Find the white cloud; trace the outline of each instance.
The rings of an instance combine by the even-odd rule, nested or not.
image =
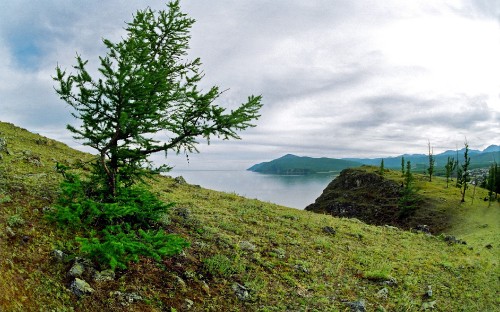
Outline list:
[[[242,2],[218,0],[209,2],[185,1],[180,4],[198,22],[193,26],[190,55],[201,58],[206,75],[203,88],[218,84],[222,89],[230,88],[219,102],[232,108],[252,94],[263,94],[265,105],[257,127],[242,133],[242,142],[213,142],[211,146],[200,145],[201,154],[192,156],[191,167],[216,166],[221,158],[235,167],[242,167],[290,153],[303,155],[336,157],[389,155],[425,152],[428,139],[444,150],[461,144],[465,135],[473,148],[483,148],[490,144],[499,144],[500,92],[500,2],[493,0],[380,1],[376,0],[252,1]],[[117,40],[124,35],[123,27],[136,10],[144,7],[144,1],[88,1],[84,2],[52,0],[41,3],[29,1],[5,1],[0,4],[0,120],[12,122],[29,129],[77,145],[64,128],[65,123],[73,122],[68,108],[55,94],[51,77],[57,64],[70,70],[77,52],[87,59],[94,73],[98,64],[97,56],[105,54],[101,37]],[[21,51],[14,38],[26,38],[25,47],[34,49]],[[146,1],[154,9],[166,8],[162,1]],[[169,156],[169,161],[184,166],[186,158]]]

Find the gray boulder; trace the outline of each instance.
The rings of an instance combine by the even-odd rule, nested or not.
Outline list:
[[[351,311],[352,312],[366,312],[365,301],[362,299],[354,302],[346,302],[345,304],[350,307]]]
[[[250,294],[250,290],[246,287],[238,283],[234,283],[232,286],[232,288],[237,298],[242,301],[249,301],[251,297]]]
[[[68,273],[68,276],[75,277],[81,277],[85,270],[85,266],[80,262],[75,262],[71,268]]]
[[[84,280],[78,278],[74,278],[76,279],[70,284],[70,289],[76,296],[81,297],[90,294],[94,292],[94,289]]]

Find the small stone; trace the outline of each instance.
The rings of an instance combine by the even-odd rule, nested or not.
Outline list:
[[[248,241],[242,241],[239,243],[239,247],[241,250],[248,251],[255,251],[257,247]]]
[[[444,239],[449,245],[456,244],[461,244],[466,245],[467,243],[465,241],[458,239],[455,237],[450,235],[446,235],[444,238]]]
[[[323,232],[328,233],[326,234],[334,235],[336,234],[336,230],[332,227],[328,226],[326,226],[322,228]]]
[[[76,279],[71,283],[70,288],[70,289],[76,296],[81,297],[85,295],[90,294],[94,291],[86,281],[78,278],[74,278]]]
[[[7,143],[5,139],[4,138],[0,138],[0,152],[7,152],[5,153],[9,154],[9,152],[7,148]]]
[[[366,312],[365,301],[363,299],[353,302],[346,302],[345,304],[351,308],[351,312]]]
[[[99,272],[95,272],[93,276],[93,280],[97,282],[111,281],[115,279],[115,273],[113,270],[109,269],[108,270],[104,270]]]
[[[386,299],[388,297],[388,293],[389,293],[388,289],[384,287],[385,288],[383,288],[377,292],[376,296],[379,298]]]
[[[188,208],[180,207],[175,210],[176,214],[185,220],[188,220],[190,218],[191,212]]]
[[[137,302],[143,300],[142,296],[138,295],[139,294],[132,292],[128,292],[114,291],[110,293],[110,295],[115,296],[120,303],[124,306],[128,306],[131,303]]]
[[[179,177],[174,178],[175,182],[180,185],[184,185],[187,184],[186,180],[181,176],[177,176]]]
[[[71,268],[68,273],[68,276],[77,277],[81,276],[85,270],[85,268],[83,264],[79,262],[75,262]]]
[[[397,280],[395,278],[391,277],[389,279],[382,282],[383,285],[392,286],[390,287],[395,286],[397,285]]]
[[[55,249],[55,250],[52,251],[52,255],[55,260],[59,262],[63,262],[66,256],[66,255],[63,251]]]
[[[425,294],[427,298],[431,298],[433,294],[432,288],[431,285],[428,285],[427,288],[427,290]]]
[[[296,264],[294,267],[296,270],[307,274],[308,272],[309,274],[309,270],[304,264],[298,263],[300,264]]]
[[[139,295],[139,294],[132,292],[130,293],[124,293],[125,300],[130,303],[141,301],[143,300],[142,296]]]
[[[238,283],[234,283],[232,286],[232,288],[235,293],[235,294],[239,300],[243,301],[247,301],[250,300],[250,292],[248,288]]]
[[[416,231],[422,232],[427,234],[431,234],[430,229],[428,225],[417,225],[415,228]]]

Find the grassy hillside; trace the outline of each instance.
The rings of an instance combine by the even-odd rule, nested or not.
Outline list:
[[[288,154],[280,158],[267,162],[257,164],[249,168],[248,170],[256,172],[275,174],[309,174],[325,172],[340,171],[347,168],[360,166],[362,164],[352,161],[328,158],[321,158],[301,157],[289,154]]]
[[[431,183],[427,175],[414,174],[414,185],[416,192],[416,202],[410,212],[401,216],[401,209],[399,201],[401,197],[401,188],[404,179],[399,171],[391,170],[385,170],[384,175],[380,175],[380,167],[364,166],[363,167],[346,169],[324,189],[322,195],[316,199],[316,202],[308,206],[306,210],[329,214],[341,217],[356,217],[370,224],[381,225],[388,224],[407,229],[415,228],[419,225],[427,225],[432,233],[452,232],[456,234],[465,235],[470,231],[474,232],[478,231],[483,232],[476,224],[483,219],[485,224],[487,220],[500,220],[500,210],[495,208],[497,204],[483,201],[488,197],[487,191],[478,187],[474,190],[471,185],[466,194],[468,199],[466,203],[460,203],[461,190],[455,187],[456,180],[450,180],[447,188],[445,178],[435,177]],[[494,229],[488,226],[489,231]]]
[[[8,153],[1,151],[0,176],[0,311],[302,311],[351,311],[351,307],[362,301],[368,311],[419,311],[433,307],[437,311],[493,311],[499,306],[498,232],[498,203],[490,206],[479,200],[479,190],[473,205],[469,197],[466,204],[460,206],[454,188],[444,189],[441,181],[428,185],[422,182],[422,192],[436,195],[436,202],[457,210],[457,216],[450,231],[469,241],[467,245],[449,244],[441,237],[408,232],[389,227],[374,227],[355,220],[336,218],[247,199],[236,195],[212,191],[182,183],[167,177],[157,178],[152,187],[162,199],[177,204],[163,220],[166,231],[178,233],[192,243],[183,254],[158,263],[145,259],[130,266],[129,271],[118,271],[114,280],[101,282],[88,280],[95,292],[79,299],[67,289],[72,279],[66,275],[73,261],[57,262],[51,253],[57,248],[71,254],[77,250],[63,231],[44,221],[44,212],[56,198],[59,178],[53,167],[56,161],[72,164],[85,163],[91,156],[73,150],[62,144],[0,122],[0,137],[6,140]],[[432,296],[425,295],[431,286]],[[489,243],[493,248],[484,248]]]

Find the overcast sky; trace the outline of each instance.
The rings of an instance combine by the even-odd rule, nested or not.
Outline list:
[[[168,154],[168,161],[179,169],[218,168],[244,169],[257,162],[270,160],[288,153],[317,157],[363,157],[394,156],[405,153],[426,153],[429,140],[437,152],[463,147],[465,137],[473,149],[482,149],[492,144],[500,144],[500,1],[496,0],[303,0],[243,1],[213,0],[209,1],[181,1],[182,9],[197,21],[192,30],[190,57],[201,57],[205,74],[204,88],[217,84],[222,89],[229,88],[219,103],[231,107],[246,100],[249,94],[262,94],[264,106],[257,127],[243,132],[241,141],[215,141],[209,146],[202,142],[199,155],[191,155],[189,167],[184,158]],[[131,1],[1,0],[0,5],[0,119],[64,142],[73,147],[82,148],[65,128],[66,123],[75,123],[70,108],[55,95],[52,78],[56,64],[70,70],[77,52],[95,68],[98,63],[98,56],[106,53],[101,38],[119,40],[124,34],[123,27],[136,10],[149,6],[154,9],[165,9],[164,1]],[[162,156],[156,155],[155,161],[165,161]]]

